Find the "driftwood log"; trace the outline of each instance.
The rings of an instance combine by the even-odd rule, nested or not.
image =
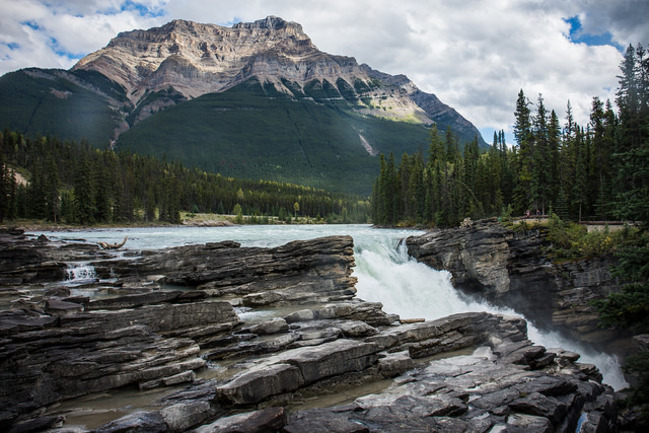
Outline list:
[[[124,240],[120,243],[111,244],[104,242],[98,242],[98,245],[103,249],[117,249],[121,248],[125,244],[127,240],[127,236],[125,236]]]

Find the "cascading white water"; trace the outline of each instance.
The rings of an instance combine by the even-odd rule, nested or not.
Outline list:
[[[357,295],[364,300],[382,302],[385,311],[398,314],[405,318],[423,318],[430,320],[461,312],[474,311],[486,311],[500,314],[521,315],[510,309],[500,308],[484,303],[463,299],[450,283],[450,274],[445,271],[438,271],[416,261],[408,255],[405,245],[394,246],[385,241],[357,246],[356,259],[357,269],[355,274],[358,278]],[[547,348],[560,348],[581,354],[580,361],[597,365],[604,377],[604,381],[617,390],[628,386],[621,371],[617,358],[611,354],[600,353],[585,345],[565,338],[556,332],[541,331],[528,319],[528,336],[531,341]]]
[[[450,283],[450,275],[446,272],[437,271],[409,257],[405,248],[399,241],[408,235],[422,233],[413,231],[374,229],[366,225],[288,225],[284,226],[242,226],[211,228],[183,227],[149,228],[137,228],[75,232],[73,236],[95,241],[114,242],[128,235],[128,242],[124,249],[153,249],[190,244],[234,240],[245,246],[274,246],[298,239],[310,239],[322,236],[350,234],[354,237],[356,266],[354,274],[358,279],[357,288],[359,298],[383,303],[385,312],[398,314],[405,318],[416,318],[435,319],[459,312],[474,311],[485,311],[507,314],[518,314],[514,311],[495,307],[483,302],[469,301],[462,298]],[[528,333],[531,341],[549,348],[558,347],[582,354],[581,362],[594,363],[603,374],[605,382],[617,389],[625,388],[626,384],[615,356],[599,353],[584,345],[565,338],[555,332],[541,331],[528,321]],[[94,278],[88,269],[78,266],[78,270],[71,269],[74,278],[81,277]],[[66,239],[71,234],[63,232],[45,233],[50,238]]]
[[[462,300],[450,283],[450,273],[443,271],[436,271],[411,259],[407,254],[405,246],[396,247],[378,242],[371,246],[357,246],[356,259],[357,267],[354,274],[358,277],[357,295],[364,300],[381,302],[386,312],[396,313],[405,318],[417,318],[434,319],[460,312],[485,310],[484,305]]]
[[[67,263],[66,275],[67,273],[66,283],[73,284],[81,284],[85,282],[97,280],[95,269],[92,265],[87,262],[77,262],[75,263]]]

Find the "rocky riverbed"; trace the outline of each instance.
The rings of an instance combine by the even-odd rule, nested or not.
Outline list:
[[[527,339],[525,322],[519,318],[478,312],[458,314],[433,321],[409,320],[384,311],[380,303],[363,301],[356,296],[352,237],[339,236],[292,242],[276,248],[244,248],[231,241],[150,251],[119,253],[85,242],[52,242],[43,237],[35,239],[16,231],[0,230],[0,340],[0,427],[3,431],[112,432],[397,432],[407,431],[492,432],[514,431],[543,432],[590,431],[614,431],[613,389],[601,383],[601,376],[595,366],[578,363],[579,354],[534,345]],[[66,422],[69,404],[79,397],[119,391],[142,393],[166,389],[171,391],[133,412],[96,427]],[[62,284],[69,262],[85,262],[94,267],[97,279],[74,289]],[[218,374],[208,374],[218,365]]]

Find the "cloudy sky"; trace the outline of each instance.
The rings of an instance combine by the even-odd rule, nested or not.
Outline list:
[[[455,108],[481,130],[485,139],[490,143],[494,129],[505,129],[510,137],[516,95],[521,88],[534,103],[542,93],[546,106],[563,118],[568,99],[580,124],[587,122],[592,97],[614,98],[623,50],[630,44],[649,45],[649,0],[381,0],[17,0],[0,0],[0,74],[26,67],[69,68],[81,57],[103,47],[120,31],[157,26],[176,18],[226,25],[241,21],[252,21],[272,15],[300,23],[318,48],[328,53],[355,57],[359,62],[391,74],[405,74],[424,91],[434,93],[444,102]]]

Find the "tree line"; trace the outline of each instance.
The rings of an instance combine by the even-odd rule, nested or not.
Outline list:
[[[565,220],[642,220],[639,209],[646,205],[648,194],[646,147],[647,143],[648,68],[646,51],[639,45],[637,49],[630,45],[620,66],[621,73],[616,101],[618,112],[614,111],[611,101],[602,102],[597,96],[592,101],[589,121],[584,126],[575,122],[569,101],[563,125],[554,110],[548,110],[541,94],[533,104],[521,90],[516,101],[514,133],[516,144],[508,147],[503,131],[494,133],[493,144],[486,152],[481,152],[476,139],[461,146],[450,129],[442,133],[433,126],[427,154],[422,150],[413,155],[404,154],[398,165],[392,154],[380,157],[380,174],[374,185],[372,197],[372,215],[375,223],[388,225],[413,224],[443,227],[456,225],[468,216],[474,219],[505,214],[523,215],[528,209],[533,213],[549,214],[551,210]]]
[[[61,141],[55,137],[45,136],[32,139],[18,132],[5,129],[0,135],[0,222],[24,218],[71,224],[158,222],[180,223],[180,211],[277,217],[286,221],[295,216],[304,216],[330,222],[368,222],[371,205],[367,197],[331,193],[310,187],[284,183],[235,179],[188,168],[177,162],[170,162],[127,152],[118,152],[93,148],[86,142]],[[254,218],[255,222],[269,219]]]

